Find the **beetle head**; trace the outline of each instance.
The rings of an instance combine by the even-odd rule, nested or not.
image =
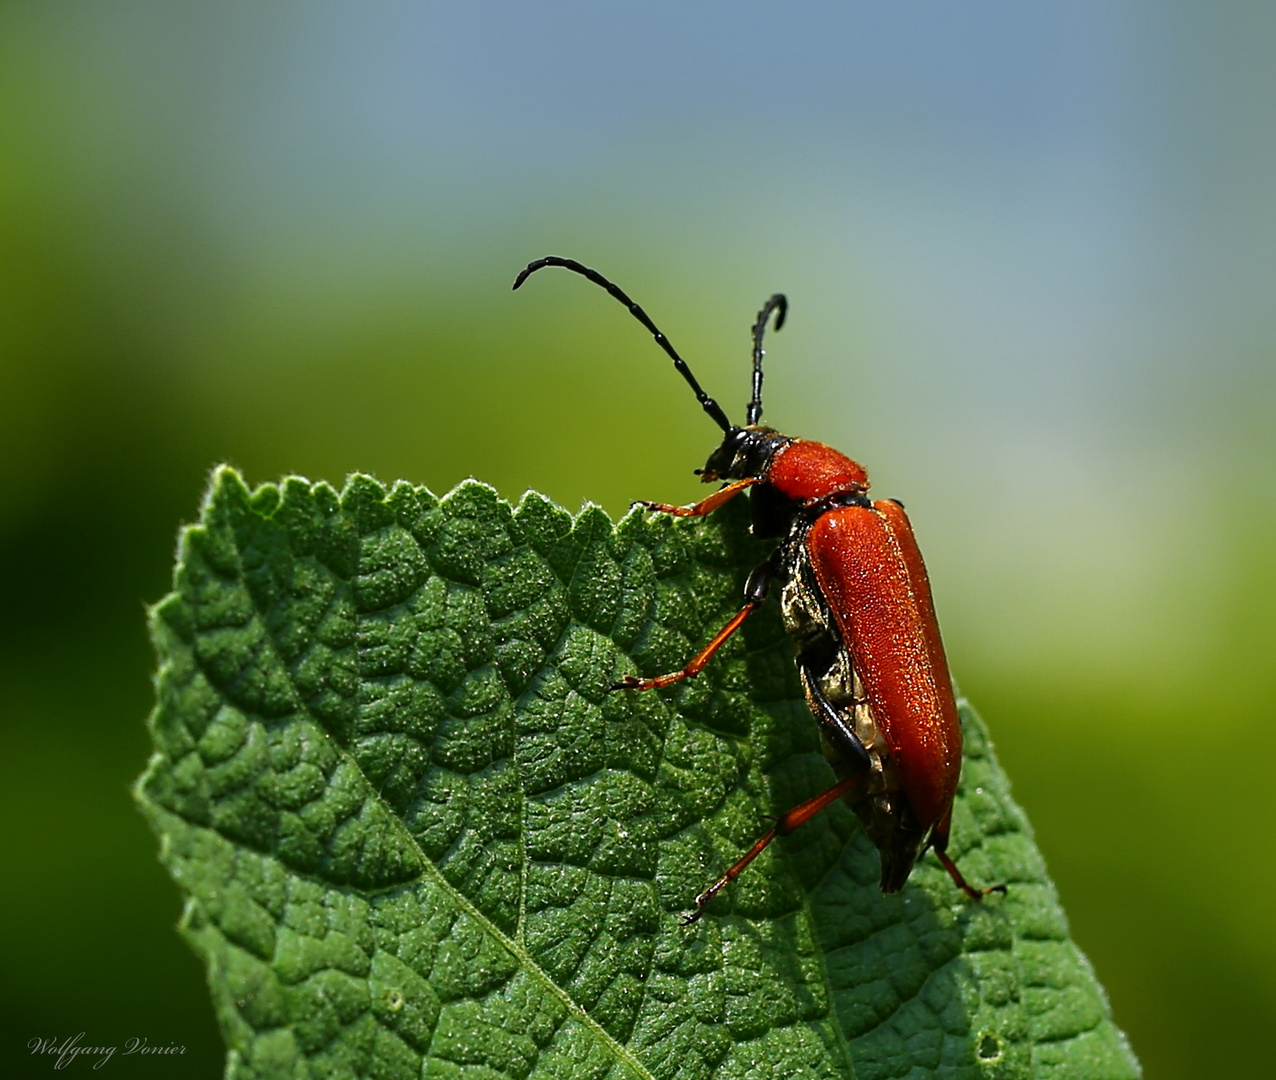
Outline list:
[[[733,427],[727,430],[722,443],[709,457],[703,469],[696,471],[704,483],[721,480],[734,480],[765,476],[771,460],[780,448],[792,441],[790,437],[783,435],[768,427],[755,425],[743,428]]]

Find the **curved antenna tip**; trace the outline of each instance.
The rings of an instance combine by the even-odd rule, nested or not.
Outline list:
[[[517,274],[512,286],[512,291],[517,291],[524,283],[536,267],[535,262],[529,264]]]
[[[532,261],[520,271],[516,277],[512,286],[512,291],[518,290],[531,274],[548,266],[561,266],[570,269],[575,269],[580,265],[573,260],[555,256],[546,256]]]
[[[621,289],[598,272],[574,260],[556,256],[545,256],[530,263],[519,273],[514,282],[513,289],[517,290],[531,273],[548,266],[561,267],[581,275],[602,288],[629,310],[630,314],[646,328],[663,351],[669,356],[678,372],[690,386],[702,407],[714,422],[725,432],[732,431],[733,427],[718,403],[702,389],[687,365],[666,337],[639,306]]]
[[[768,320],[775,314],[774,327],[777,331],[783,326],[787,312],[788,303],[785,294],[775,293],[768,299],[759,312],[752,330],[753,350],[752,396],[746,408],[746,417],[748,425],[754,425],[760,422],[762,414],[763,359],[764,355],[763,340]]]

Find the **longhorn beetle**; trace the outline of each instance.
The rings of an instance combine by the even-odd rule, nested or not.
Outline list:
[[[783,621],[795,645],[797,667],[806,700],[818,724],[823,748],[840,780],[833,787],[787,812],[724,874],[696,897],[696,908],[683,922],[696,922],[710,901],[777,837],[789,834],[840,797],[851,804],[880,854],[882,892],[902,890],[918,857],[930,846],[957,886],[972,900],[1006,888],[1003,884],[981,889],[970,885],[947,853],[962,747],[958,713],[923,561],[902,504],[895,500],[869,501],[867,472],[861,465],[825,444],[787,436],[762,424],[763,336],[772,314],[778,331],[788,310],[785,295],[775,294],[764,303],[752,329],[752,391],[743,428],[731,423],[718,403],[707,395],[668,339],[628,295],[599,273],[571,259],[549,256],[533,261],[518,274],[513,286],[516,291],[534,271],[559,266],[581,275],[610,293],[651,333],[725,436],[699,473],[702,482],[725,482],[718,491],[689,507],[641,501],[648,510],[678,516],[705,516],[748,489],[754,536],[779,539],[772,555],[753,570],[745,583],[743,607],[681,670],[653,678],[623,677],[611,690],[651,690],[696,676],[778,584]]]

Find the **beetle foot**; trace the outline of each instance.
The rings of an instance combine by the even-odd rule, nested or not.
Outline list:
[[[680,921],[681,925],[686,926],[691,925],[699,921],[710,902],[727,882],[725,878],[716,882],[700,894],[696,896],[695,901],[696,906],[695,910],[683,916]]]
[[[969,899],[976,901],[982,901],[984,897],[993,892],[1007,893],[1007,886],[1003,883],[983,888],[977,888],[969,884],[951,858],[947,855],[945,851],[937,848],[935,854],[956,885],[964,892]]]
[[[1003,883],[992,886],[981,888],[973,887],[963,883],[962,887],[968,898],[974,901],[982,902],[985,897],[992,893],[996,893],[1007,894],[1007,886]]]
[[[632,675],[625,675],[618,681],[611,682],[608,687],[608,691],[643,689],[644,680]]]

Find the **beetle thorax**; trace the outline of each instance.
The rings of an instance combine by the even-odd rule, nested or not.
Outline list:
[[[796,503],[807,504],[840,496],[859,496],[870,488],[866,470],[855,461],[826,444],[807,440],[793,439],[773,454],[766,476],[768,482],[780,493]]]

